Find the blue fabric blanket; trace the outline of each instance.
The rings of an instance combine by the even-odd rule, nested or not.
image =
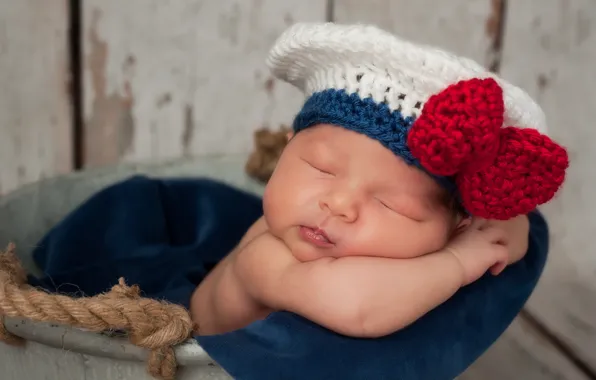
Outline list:
[[[205,179],[158,179],[136,176],[98,192],[52,229],[42,240],[34,253],[34,259],[46,275],[41,278],[29,278],[30,283],[54,291],[92,295],[108,290],[122,276],[131,284],[138,284],[146,296],[166,300],[188,306],[192,291],[212,268],[233,248],[253,221],[262,215],[261,200],[255,196],[223,184]],[[461,290],[452,298],[407,328],[381,339],[353,339],[336,334],[291,313],[277,312],[243,329],[221,335],[196,338],[210,356],[235,378],[243,380],[284,379],[332,379],[447,380],[456,377],[486,350],[510,324],[530,295],[543,269],[548,252],[548,227],[541,214],[535,212],[530,215],[531,226],[529,251],[524,260],[508,268],[498,278],[488,275]]]

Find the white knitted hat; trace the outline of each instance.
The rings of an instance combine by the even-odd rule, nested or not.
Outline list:
[[[345,25],[330,23],[299,23],[288,28],[278,39],[272,48],[267,63],[275,76],[294,85],[305,93],[307,100],[293,122],[295,132],[320,123],[335,124],[363,134],[380,142],[407,163],[419,167],[447,188],[457,193],[463,205],[471,214],[487,218],[506,219],[529,211],[551,199],[564,181],[568,160],[566,150],[548,138],[544,113],[526,92],[490,72],[474,61],[436,48],[409,42],[371,25]]]
[[[332,23],[298,23],[288,28],[278,39],[271,50],[267,62],[275,76],[294,85],[308,96],[325,89],[344,89],[349,93],[357,93],[364,98],[370,96],[376,102],[386,101],[391,110],[401,109],[404,116],[413,115],[418,116],[422,107],[430,96],[461,80],[488,77],[495,79],[502,88],[505,107],[505,125],[534,128],[543,133],[548,133],[543,111],[526,92],[491,73],[474,61],[434,47],[411,43],[372,25],[344,25]]]

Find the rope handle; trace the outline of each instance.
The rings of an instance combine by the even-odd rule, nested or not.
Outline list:
[[[109,330],[119,330],[126,331],[132,344],[150,350],[147,366],[148,372],[154,377],[161,380],[174,380],[177,368],[174,346],[187,340],[192,335],[193,325],[188,310],[181,306],[140,296],[140,288],[136,285],[128,286],[123,278],[108,292],[96,296],[75,298],[58,294],[52,294],[28,285],[26,273],[22,267],[15,253],[16,246],[11,242],[4,253],[0,253],[0,320],[0,340],[8,344],[23,345],[25,341],[7,331],[3,322],[3,316],[23,318],[38,322],[47,322],[66,325],[98,332]]]

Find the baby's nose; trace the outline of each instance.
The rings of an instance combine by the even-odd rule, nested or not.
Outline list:
[[[359,202],[355,196],[347,192],[334,192],[321,201],[320,205],[323,210],[328,210],[332,215],[340,218],[345,221],[350,223],[355,221],[358,217]]]

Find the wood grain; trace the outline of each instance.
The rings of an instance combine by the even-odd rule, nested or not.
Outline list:
[[[371,23],[395,33],[402,37],[416,42],[440,46],[473,59],[486,66],[492,65],[495,58],[495,40],[498,36],[500,22],[497,5],[488,0],[454,0],[446,1],[420,0],[408,2],[388,0],[340,0],[334,2],[334,21],[345,23],[361,22]]]
[[[571,164],[564,188],[554,201],[543,209],[549,221],[551,236],[550,260],[538,288],[528,304],[528,310],[565,344],[573,353],[596,373],[596,258],[594,244],[595,223],[593,195],[596,191],[596,179],[594,165],[596,158],[594,121],[596,117],[596,78],[593,73],[596,60],[596,2],[589,0],[530,0],[509,2],[502,65],[502,75],[529,91],[543,107],[547,116],[550,134],[569,149]]]
[[[0,1],[0,87],[2,91],[0,103],[0,160],[2,167],[0,171],[0,194],[6,194],[22,185],[43,178],[70,171],[72,167],[71,110],[69,88],[68,31],[68,9],[66,0],[51,1],[41,7],[38,1],[30,0]]]
[[[85,165],[89,167],[124,161],[160,160],[182,156],[250,152],[253,144],[253,131],[265,125],[276,129],[281,123],[290,123],[303,99],[298,91],[273,79],[264,65],[268,50],[281,32],[294,21],[320,21],[325,19],[326,0],[290,0],[281,2],[273,0],[230,0],[212,1],[190,0],[87,0],[83,5],[85,35],[83,39],[84,71]]]
[[[537,380],[590,380],[554,347],[535,329],[522,319],[518,318],[510,326],[498,341],[465,372],[457,380],[500,380],[504,379]]]

